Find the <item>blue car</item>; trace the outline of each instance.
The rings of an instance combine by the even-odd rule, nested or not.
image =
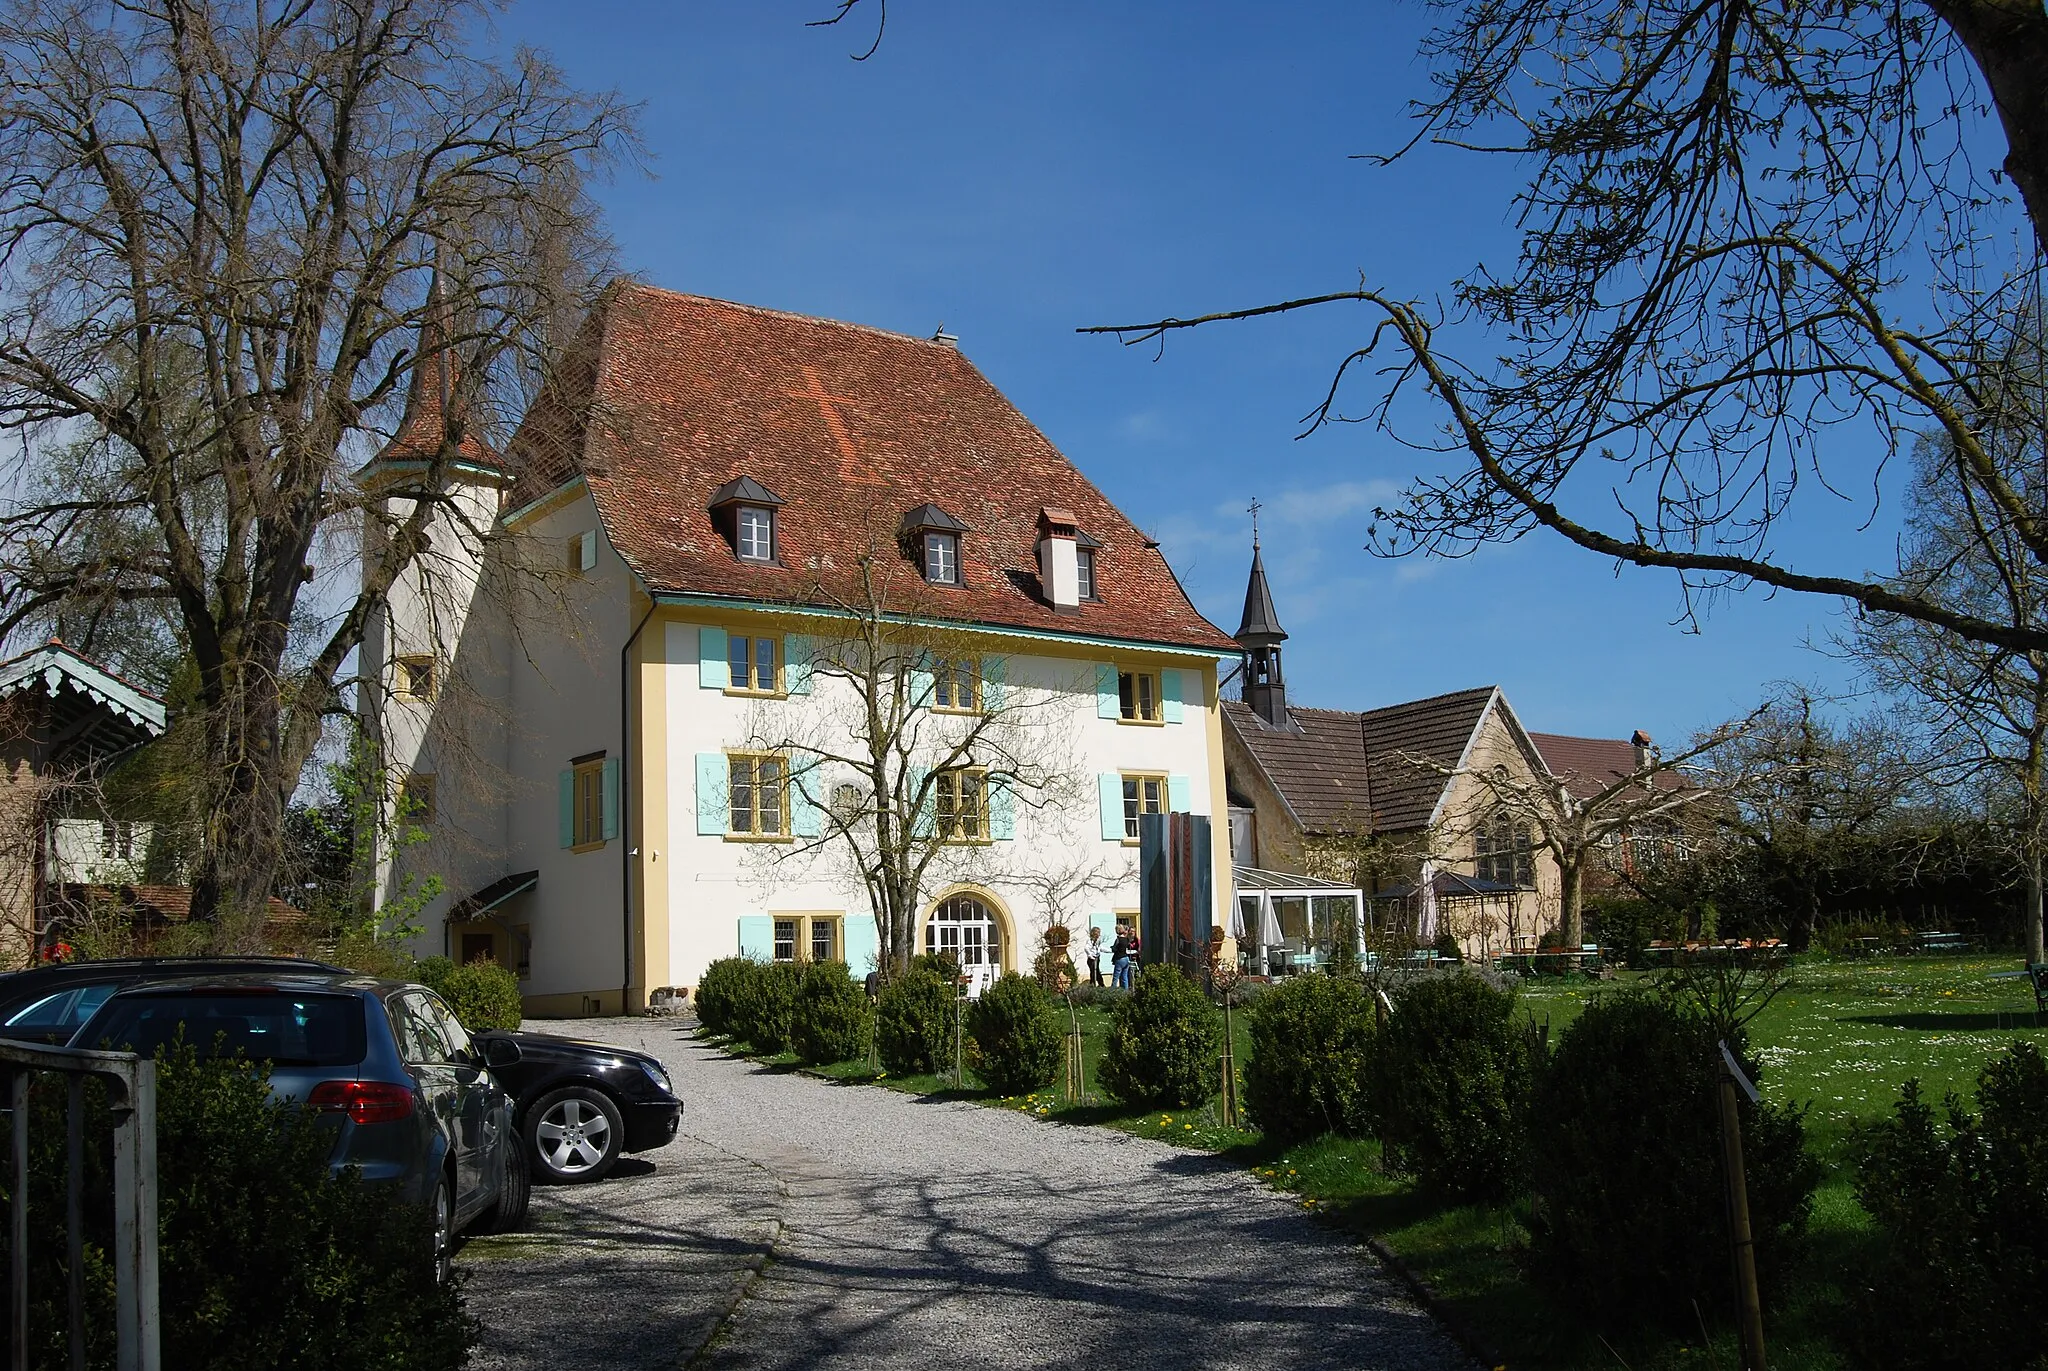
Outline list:
[[[465,1230],[506,1231],[524,1222],[530,1188],[527,1156],[515,1126],[512,1099],[493,1076],[490,1063],[442,1000],[424,986],[345,975],[245,973],[142,983],[112,994],[70,1039],[73,1047],[106,1047],[149,1055],[181,1037],[204,1058],[239,1056],[268,1065],[273,1098],[298,1100],[319,1113],[336,1135],[331,1160],[334,1169],[355,1168],[365,1180],[395,1185],[407,1200],[432,1207],[438,1265],[446,1278],[456,1236]]]

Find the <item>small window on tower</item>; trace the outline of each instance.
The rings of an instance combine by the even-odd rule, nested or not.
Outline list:
[[[398,697],[429,702],[435,697],[437,684],[434,658],[430,656],[406,656],[396,659],[394,688]]]
[[[567,544],[567,564],[570,571],[579,574],[594,570],[596,563],[597,537],[595,530],[587,530],[571,536]]]
[[[415,773],[406,777],[401,784],[398,807],[398,816],[401,820],[424,826],[434,824],[436,817],[436,777],[431,773]]]

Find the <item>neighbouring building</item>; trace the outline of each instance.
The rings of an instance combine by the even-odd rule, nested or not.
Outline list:
[[[401,429],[360,479],[382,501],[372,545],[428,499],[432,555],[394,587],[363,648],[361,721],[390,778],[397,832],[373,873],[383,901],[415,904],[421,949],[516,967],[530,1014],[635,1012],[661,987],[690,987],[719,956],[844,958],[858,975],[875,963],[879,940],[858,868],[830,841],[840,817],[877,803],[857,766],[870,700],[900,688],[910,705],[904,777],[931,797],[914,822],[944,839],[916,912],[915,946],[950,950],[979,975],[1029,966],[1048,919],[1106,928],[1137,910],[1136,837],[1142,813],[1225,814],[1224,736],[1217,681],[1240,647],[1194,609],[1160,551],[942,335],[929,340],[621,282],[606,291],[557,375],[498,453],[459,422],[463,379],[447,320],[429,320]],[[899,647],[898,670],[870,684],[848,669],[869,632]],[[1228,845],[1213,845],[1214,889],[1229,890]]]
[[[1558,921],[1559,878],[1554,858],[1536,848],[1528,824],[1495,805],[1492,792],[1470,772],[1500,767],[1531,781],[1551,773],[1583,795],[1632,770],[1650,740],[1638,733],[1638,743],[1529,734],[1498,686],[1486,686],[1364,711],[1328,710],[1289,704],[1282,665],[1282,630],[1255,539],[1243,615],[1236,637],[1243,651],[1240,698],[1222,704],[1231,845],[1240,890],[1297,885],[1280,877],[1304,876],[1362,891],[1367,920],[1378,927],[1397,926],[1427,943],[1449,930],[1469,955],[1485,957],[1531,946]],[[1301,934],[1326,941],[1329,930],[1308,927]]]
[[[147,842],[146,828],[104,812],[98,783],[121,759],[164,733],[166,722],[165,702],[55,640],[0,664],[0,966],[19,967],[35,954],[64,908],[66,884],[86,880],[132,880],[137,873],[132,863]]]

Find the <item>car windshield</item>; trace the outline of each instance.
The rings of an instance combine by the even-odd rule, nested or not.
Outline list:
[[[250,991],[124,995],[112,1001],[99,1020],[89,1025],[78,1046],[108,1046],[149,1056],[181,1035],[204,1058],[238,1055],[283,1066],[335,1066],[361,1062],[367,1047],[363,1000],[353,996],[258,990]]]

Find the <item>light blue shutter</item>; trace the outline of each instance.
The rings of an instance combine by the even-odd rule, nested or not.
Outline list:
[[[563,769],[559,775],[559,807],[558,811],[560,846],[565,849],[575,846],[574,814],[575,792],[575,772],[571,769]]]
[[[988,797],[990,838],[1000,841],[1014,840],[1016,835],[1016,801],[1010,778],[998,776],[989,778],[989,792]]]
[[[1106,956],[1114,941],[1116,922],[1116,915],[1112,912],[1091,912],[1087,917],[1088,928],[1101,929],[1102,936],[1101,943],[1102,953]],[[1085,933],[1081,945],[1086,946]]]
[[[910,672],[910,682],[909,707],[913,709],[928,707],[932,703],[935,683],[929,655],[922,652],[911,654],[909,662]]]
[[[1183,775],[1173,775],[1168,777],[1168,791],[1169,809],[1173,812],[1185,813],[1192,812],[1192,789],[1190,777]]]
[[[787,693],[794,695],[810,694],[812,671],[812,641],[807,635],[787,635],[784,640],[784,662]]]
[[[699,630],[700,688],[724,690],[731,686],[730,666],[728,658],[728,636],[725,629],[702,626]]]
[[[1118,773],[1101,773],[1098,777],[1100,808],[1101,835],[1104,840],[1122,842],[1125,836],[1122,776]]]
[[[863,976],[869,971],[880,968],[879,941],[876,921],[872,914],[856,913],[846,916],[843,926],[843,936],[846,965],[855,976]]]
[[[796,837],[813,838],[823,835],[823,810],[818,801],[824,781],[823,769],[817,762],[793,770],[789,787],[789,803],[791,807],[792,832]]]
[[[1161,672],[1161,690],[1164,721],[1169,724],[1183,723],[1183,690],[1182,671],[1175,669],[1166,669]]]
[[[982,706],[985,713],[998,713],[1005,708],[1007,695],[1006,674],[1007,659],[995,656],[982,658],[981,666],[982,692]]]
[[[608,842],[618,837],[619,823],[621,759],[613,757],[605,760],[602,773],[602,824],[601,837]]]
[[[916,806],[911,825],[912,836],[919,839],[928,839],[936,834],[936,792],[926,787],[931,773],[927,768],[912,768],[907,777],[906,801]]]
[[[704,835],[722,835],[727,832],[730,819],[729,777],[728,760],[723,752],[696,754],[697,832]]]
[[[1118,719],[1121,713],[1118,684],[1118,673],[1113,665],[1098,663],[1096,669],[1097,677],[1098,717],[1106,719]]]
[[[738,917],[738,955],[766,962],[773,959],[773,920],[768,915]]]

